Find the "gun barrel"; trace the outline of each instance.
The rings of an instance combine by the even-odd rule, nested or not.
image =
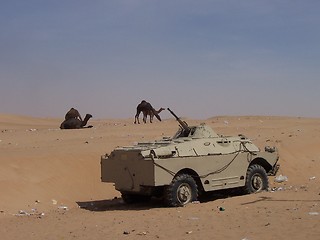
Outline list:
[[[190,130],[190,128],[189,128],[187,123],[183,121],[171,110],[169,109],[171,108],[167,108],[167,109],[176,119],[180,124],[183,129],[189,132]]]
[[[169,108],[166,109],[169,111],[178,121],[179,117],[177,117],[175,113]]]

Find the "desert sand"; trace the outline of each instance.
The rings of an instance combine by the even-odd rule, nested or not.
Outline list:
[[[226,239],[233,240],[275,239],[280,240],[299,239],[320,239],[320,119],[313,118],[259,116],[230,116],[214,117],[206,120],[184,119],[191,125],[204,122],[214,128],[217,133],[225,135],[236,135],[240,133],[250,138],[262,149],[265,145],[276,146],[279,151],[281,167],[277,175],[286,176],[288,180],[280,183],[274,181],[275,177],[269,177],[270,190],[258,194],[235,196],[216,195],[197,203],[192,203],[180,208],[165,208],[158,199],[145,204],[125,205],[112,184],[100,182],[100,156],[111,151],[117,146],[130,145],[136,142],[151,140],[173,135],[178,128],[177,122],[173,119],[166,119],[161,122],[156,120],[151,124],[133,124],[133,119],[91,119],[89,122],[94,128],[75,130],[59,130],[62,119],[40,118],[0,114],[0,235],[2,240],[11,239],[32,239],[36,240],[51,239]],[[220,211],[218,207],[223,207],[225,211]]]

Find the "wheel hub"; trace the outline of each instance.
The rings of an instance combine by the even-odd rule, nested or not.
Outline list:
[[[258,191],[262,190],[263,184],[263,180],[260,175],[257,174],[253,176],[252,181],[252,185],[254,189]]]
[[[186,204],[186,203],[190,202],[192,195],[191,189],[189,185],[187,184],[181,184],[177,192],[177,197],[178,199],[181,203]]]

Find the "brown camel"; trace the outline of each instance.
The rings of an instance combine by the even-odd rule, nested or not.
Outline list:
[[[82,121],[83,121],[80,114],[78,110],[74,108],[72,108],[66,113],[65,118],[65,120],[68,120],[74,118],[78,118]]]
[[[88,121],[92,116],[91,114],[86,114],[86,115],[83,121],[77,118],[70,118],[63,121],[60,126],[60,129],[73,129],[90,128],[94,126],[84,126],[86,125]]]
[[[152,122],[151,115],[148,113],[152,113],[160,122],[161,120],[161,119],[158,113],[152,106],[150,103],[144,100],[142,100],[140,104],[137,107],[137,111],[135,117],[135,122],[134,120],[135,125],[136,123],[140,124],[139,120],[139,116],[142,111],[144,116],[143,118],[143,122],[146,123],[146,119],[148,114],[150,115],[150,122]],[[161,110],[159,109],[159,112],[163,111]],[[153,116],[152,117],[153,119]]]
[[[163,108],[158,109],[160,110],[148,111],[143,111],[143,121],[145,124],[148,116],[149,114],[150,119],[150,123],[152,123],[153,119],[154,115],[155,117],[155,112],[158,116],[161,111],[166,110]]]

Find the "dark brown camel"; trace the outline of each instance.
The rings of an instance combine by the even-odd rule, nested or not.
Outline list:
[[[160,121],[161,121],[161,119],[158,113],[152,106],[149,102],[147,102],[144,100],[142,100],[140,104],[137,107],[137,111],[135,117],[135,122],[134,120],[135,125],[136,123],[140,124],[139,120],[139,116],[142,111],[144,116],[143,118],[143,122],[146,123],[146,120],[148,113],[151,113]],[[152,120],[150,116],[150,122],[152,122]],[[162,111],[161,109],[160,113]],[[152,116],[150,114],[148,115]]]
[[[91,114],[86,114],[86,115],[83,121],[77,118],[70,118],[63,121],[60,126],[60,129],[73,129],[90,128],[94,126],[86,126],[86,125],[88,121],[92,116]]]

